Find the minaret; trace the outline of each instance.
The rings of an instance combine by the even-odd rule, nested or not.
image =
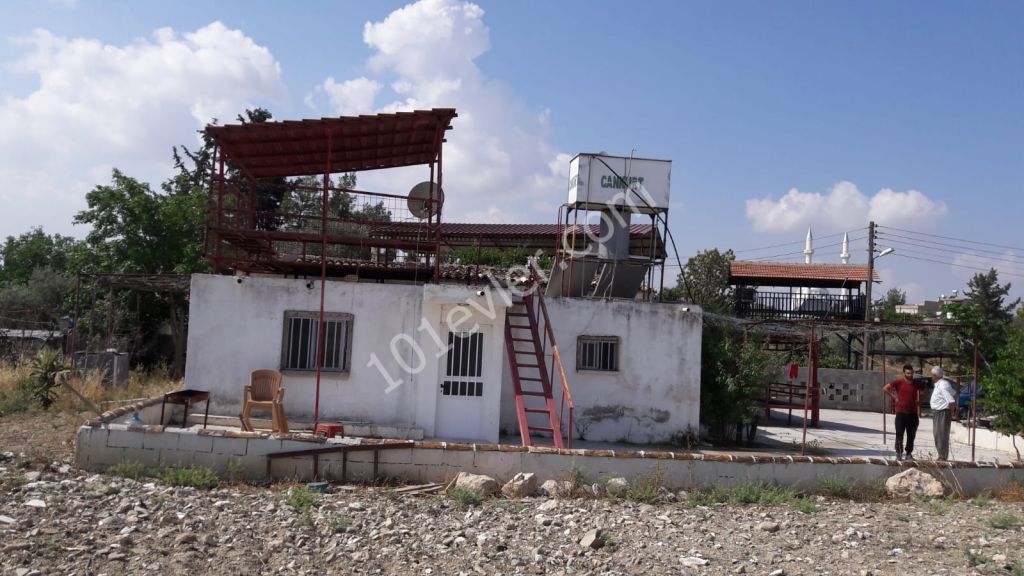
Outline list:
[[[840,255],[841,260],[842,264],[848,264],[850,256],[848,246],[848,233],[844,233],[842,244],[842,251]]]
[[[811,264],[813,259],[814,250],[813,249],[813,236],[812,231],[810,226],[809,226],[806,237],[805,244],[805,248],[803,252],[805,256],[805,264]]]

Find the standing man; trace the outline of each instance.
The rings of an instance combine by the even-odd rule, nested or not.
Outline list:
[[[951,423],[957,416],[957,398],[953,384],[943,377],[943,369],[937,366],[931,369],[931,376],[934,383],[934,388],[930,400],[930,404],[933,414],[933,434],[939,461],[948,460],[949,450],[949,439]]]
[[[897,460],[903,459],[905,447],[905,457],[908,461],[913,459],[914,444],[919,423],[918,406],[919,391],[923,389],[925,385],[916,383],[913,379],[914,372],[912,365],[903,365],[903,376],[887,383],[882,390],[895,401],[895,447]],[[906,441],[904,444],[904,432],[906,436]]]

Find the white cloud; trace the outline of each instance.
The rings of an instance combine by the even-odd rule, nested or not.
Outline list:
[[[167,27],[155,31],[150,39],[141,39],[125,45],[109,45],[95,39],[60,37],[41,29],[20,40],[27,50],[14,69],[38,77],[38,87],[23,97],[9,97],[0,104],[0,200],[5,208],[0,216],[0,235],[17,234],[31,226],[42,225],[49,231],[82,234],[70,225],[75,212],[84,207],[84,193],[98,184],[107,183],[112,165],[155,186],[171,172],[170,146],[197,142],[197,131],[213,118],[229,121],[246,107],[282,99],[285,93],[278,64],[270,52],[239,31],[214,22],[195,31],[179,33]]]
[[[376,96],[382,85],[376,81],[362,77],[338,83],[333,77],[328,77],[320,87],[329,96],[333,111],[339,115],[358,115],[372,112]]]
[[[948,215],[948,207],[944,202],[932,200],[918,190],[899,192],[884,188],[869,198],[851,182],[841,181],[830,188],[827,194],[800,191],[794,188],[777,200],[770,197],[746,200],[746,213],[755,230],[761,232],[795,232],[804,230],[811,225],[819,229],[849,229],[862,227],[872,220],[879,224],[905,225],[912,223],[928,227],[936,225]]]
[[[569,157],[550,145],[548,112],[531,111],[503,83],[486,77],[474,61],[490,48],[489,30],[484,22],[484,11],[473,3],[450,0],[423,0],[394,11],[381,21],[365,23],[363,39],[374,52],[366,64],[370,76],[334,84],[349,87],[346,94],[359,93],[361,105],[371,104],[380,113],[436,107],[456,108],[458,112],[443,152],[446,220],[517,221],[554,221],[556,207],[564,200]],[[360,188],[390,192],[404,192],[428,175],[426,168],[361,173]],[[346,113],[332,98],[330,105],[336,112]],[[326,91],[328,78],[320,88]]]

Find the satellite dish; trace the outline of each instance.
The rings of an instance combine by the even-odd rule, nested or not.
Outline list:
[[[437,184],[429,181],[424,181],[414,186],[410,191],[408,197],[408,208],[412,215],[420,219],[424,219],[429,217],[433,203],[428,204],[429,200],[439,200],[443,201],[443,189],[438,188]]]

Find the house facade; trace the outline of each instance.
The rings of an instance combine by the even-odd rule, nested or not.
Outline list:
[[[508,359],[504,327],[511,296],[498,285],[408,284],[329,280],[324,293],[326,339],[319,391],[319,420],[394,426],[428,438],[496,443],[518,433],[514,388]],[[549,297],[546,303],[575,406],[572,436],[577,439],[643,444],[668,442],[697,428],[699,415],[701,310],[672,303]],[[238,414],[250,371],[267,367],[282,371],[287,417],[294,421],[312,421],[316,408],[315,339],[309,336],[319,309],[320,285],[301,278],[197,274],[192,277],[186,380],[189,387],[211,391],[211,413]],[[563,403],[561,389],[555,389],[555,404]]]

